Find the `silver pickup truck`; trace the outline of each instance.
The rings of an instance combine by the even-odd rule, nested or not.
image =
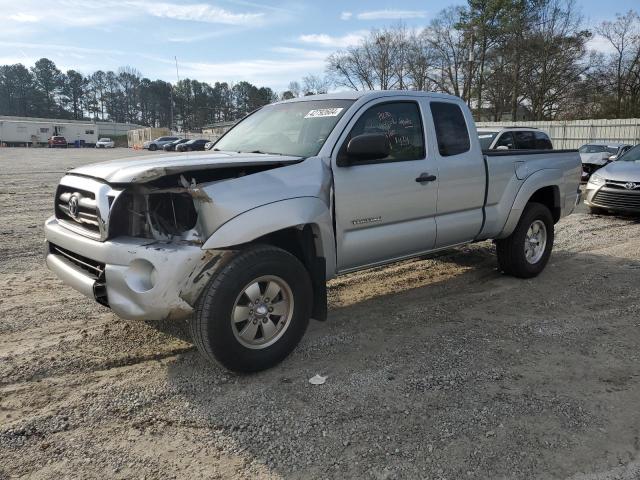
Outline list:
[[[194,342],[203,355],[239,372],[265,369],[284,359],[302,338],[310,318],[323,320],[327,317],[326,281],[341,274],[388,263],[471,242],[495,238],[499,266],[505,273],[526,279],[542,272],[552,252],[555,222],[572,211],[579,198],[581,163],[576,151],[482,151],[471,113],[458,97],[420,92],[374,91],[311,96],[266,106],[249,115],[216,142],[212,151],[174,156],[148,155],[80,167],[63,176],[55,196],[55,215],[46,221],[47,265],[67,284],[111,309],[121,318],[152,320],[189,318]]]

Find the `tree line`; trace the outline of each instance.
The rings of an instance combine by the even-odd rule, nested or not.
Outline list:
[[[469,0],[465,6],[450,7],[440,12],[425,29],[410,30],[402,25],[373,31],[360,44],[331,54],[327,62],[327,74],[334,85],[358,90],[369,89],[409,89],[442,92],[462,97],[478,116],[500,121],[505,115],[515,119],[519,108],[526,107],[531,119],[640,117],[640,17],[633,11],[617,15],[614,21],[604,21],[593,30],[583,29],[583,20],[574,0]],[[588,48],[595,34],[602,47],[600,52]]]
[[[270,88],[255,86],[245,81],[234,84],[217,82],[213,85],[195,80],[183,79],[174,84],[161,80],[152,80],[143,76],[135,68],[123,67],[117,72],[100,70],[86,76],[74,70],[61,72],[51,60],[42,57],[30,69],[21,64],[0,66],[0,115],[27,116],[48,118],[109,120],[119,122],[128,122],[154,127],[177,127],[186,131],[197,129],[209,123],[236,120],[249,112],[279,98]]]

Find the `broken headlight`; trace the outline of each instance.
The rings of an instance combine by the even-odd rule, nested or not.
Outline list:
[[[190,231],[197,225],[197,213],[191,195],[185,192],[152,191],[148,192],[142,192],[124,192],[117,200],[110,214],[110,237],[123,236],[129,236],[147,238],[159,240],[168,240],[188,236]]]

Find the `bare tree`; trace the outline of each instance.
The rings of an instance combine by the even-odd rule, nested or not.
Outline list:
[[[612,56],[612,62],[614,66],[615,74],[614,80],[616,97],[616,116],[619,117],[622,112],[622,101],[625,94],[625,90],[630,87],[637,70],[640,59],[640,18],[636,12],[632,11],[628,11],[625,15],[617,14],[615,21],[603,21],[595,31],[604,38],[611,45],[615,52]]]
[[[328,92],[331,83],[329,79],[325,77],[325,78],[315,75],[308,75],[302,78],[303,89],[304,95],[323,94]]]

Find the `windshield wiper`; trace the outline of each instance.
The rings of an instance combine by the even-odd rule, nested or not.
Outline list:
[[[275,155],[283,156],[286,155],[282,153],[266,152],[265,152],[261,150],[255,150],[247,152],[239,151],[236,153],[249,153],[256,154]]]

